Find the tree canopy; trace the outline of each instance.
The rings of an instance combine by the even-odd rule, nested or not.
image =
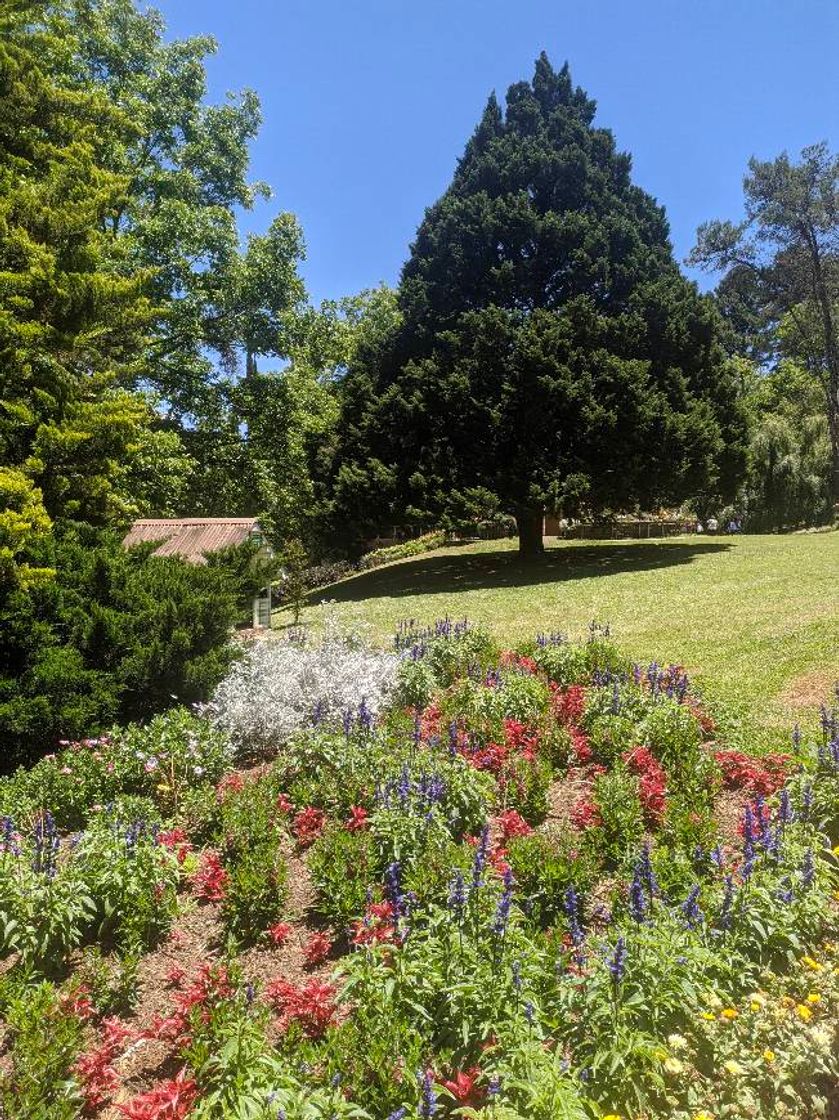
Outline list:
[[[430,522],[473,494],[492,495],[517,519],[522,551],[540,550],[542,511],[650,507],[702,492],[722,496],[733,492],[744,462],[743,425],[734,378],[722,349],[715,309],[681,274],[673,258],[664,210],[630,180],[631,157],[617,150],[611,132],[594,126],[595,103],[572,82],[567,65],[557,74],[543,53],[531,81],[511,86],[504,111],[492,96],[444,195],[425,214],[400,280],[398,326],[359,360],[347,379],[334,473],[337,505],[366,530],[394,521]]]
[[[831,491],[834,503],[839,504],[839,156],[832,155],[824,142],[805,148],[796,164],[786,152],[770,162],[752,158],[744,181],[745,215],[743,222],[713,221],[701,225],[691,261],[724,274],[719,286],[721,303],[735,329],[735,336],[761,363],[772,366],[785,357],[795,359],[820,386],[831,442]]]

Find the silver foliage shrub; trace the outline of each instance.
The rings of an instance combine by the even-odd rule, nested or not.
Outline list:
[[[347,630],[336,616],[328,615],[323,636],[317,641],[310,641],[302,634],[280,639],[264,639],[254,642],[220,685],[204,712],[216,726],[226,731],[239,751],[264,753],[279,747],[295,732],[316,722],[339,721],[349,712],[355,716],[363,701],[364,711],[376,716],[396,682],[399,660],[398,654],[371,649],[360,632]]]

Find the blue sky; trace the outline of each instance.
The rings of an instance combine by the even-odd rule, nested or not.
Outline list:
[[[424,209],[442,193],[491,89],[502,97],[510,83],[531,76],[534,59],[543,48],[557,67],[568,59],[573,77],[598,103],[597,123],[613,130],[620,147],[632,153],[635,181],[666,206],[677,256],[684,259],[702,219],[740,215],[742,175],[752,153],[763,159],[822,139],[839,148],[839,0],[481,0],[156,0],[174,37],[208,32],[218,38],[219,52],[209,63],[210,97],[249,85],[261,96],[265,121],[252,153],[252,174],[271,183],[275,197],[244,217],[245,230],[263,230],[277,210],[292,210],[302,222],[309,252],[303,271],[313,299],[339,297],[383,281],[394,283]]]

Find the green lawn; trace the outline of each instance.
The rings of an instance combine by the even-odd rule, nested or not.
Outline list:
[[[702,538],[686,536],[663,541],[553,543],[540,562],[521,563],[511,540],[447,548],[345,580],[317,594],[317,599],[337,599],[346,615],[370,622],[377,640],[387,643],[399,619],[415,618],[424,623],[446,614],[482,624],[511,643],[542,630],[558,629],[582,635],[591,619],[610,623],[617,642],[636,659],[682,662],[709,696],[768,728],[787,726],[797,719],[812,725],[817,707],[839,679],[839,532],[819,534]],[[318,606],[304,612],[304,621],[317,622]]]

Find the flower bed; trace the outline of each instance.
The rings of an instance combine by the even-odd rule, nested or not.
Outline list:
[[[579,644],[554,633],[505,651],[483,632],[444,620],[431,628],[400,627],[396,660],[353,647],[315,652],[288,646],[247,671],[235,670],[207,717],[178,713],[93,743],[67,745],[56,757],[0,782],[0,989],[9,1075],[0,1092],[0,1108],[14,1118],[328,1118],[481,1116],[487,1120],[771,1118],[837,1115],[839,976],[836,953],[839,820],[839,725],[827,708],[815,742],[798,733],[771,754],[756,758],[728,747],[679,666],[632,665],[598,626]],[[256,768],[238,770],[217,714],[223,711],[239,750],[249,754],[248,728],[275,753]],[[252,675],[285,676],[267,691],[283,711],[260,713]],[[358,668],[358,691],[349,692],[352,664]]]

